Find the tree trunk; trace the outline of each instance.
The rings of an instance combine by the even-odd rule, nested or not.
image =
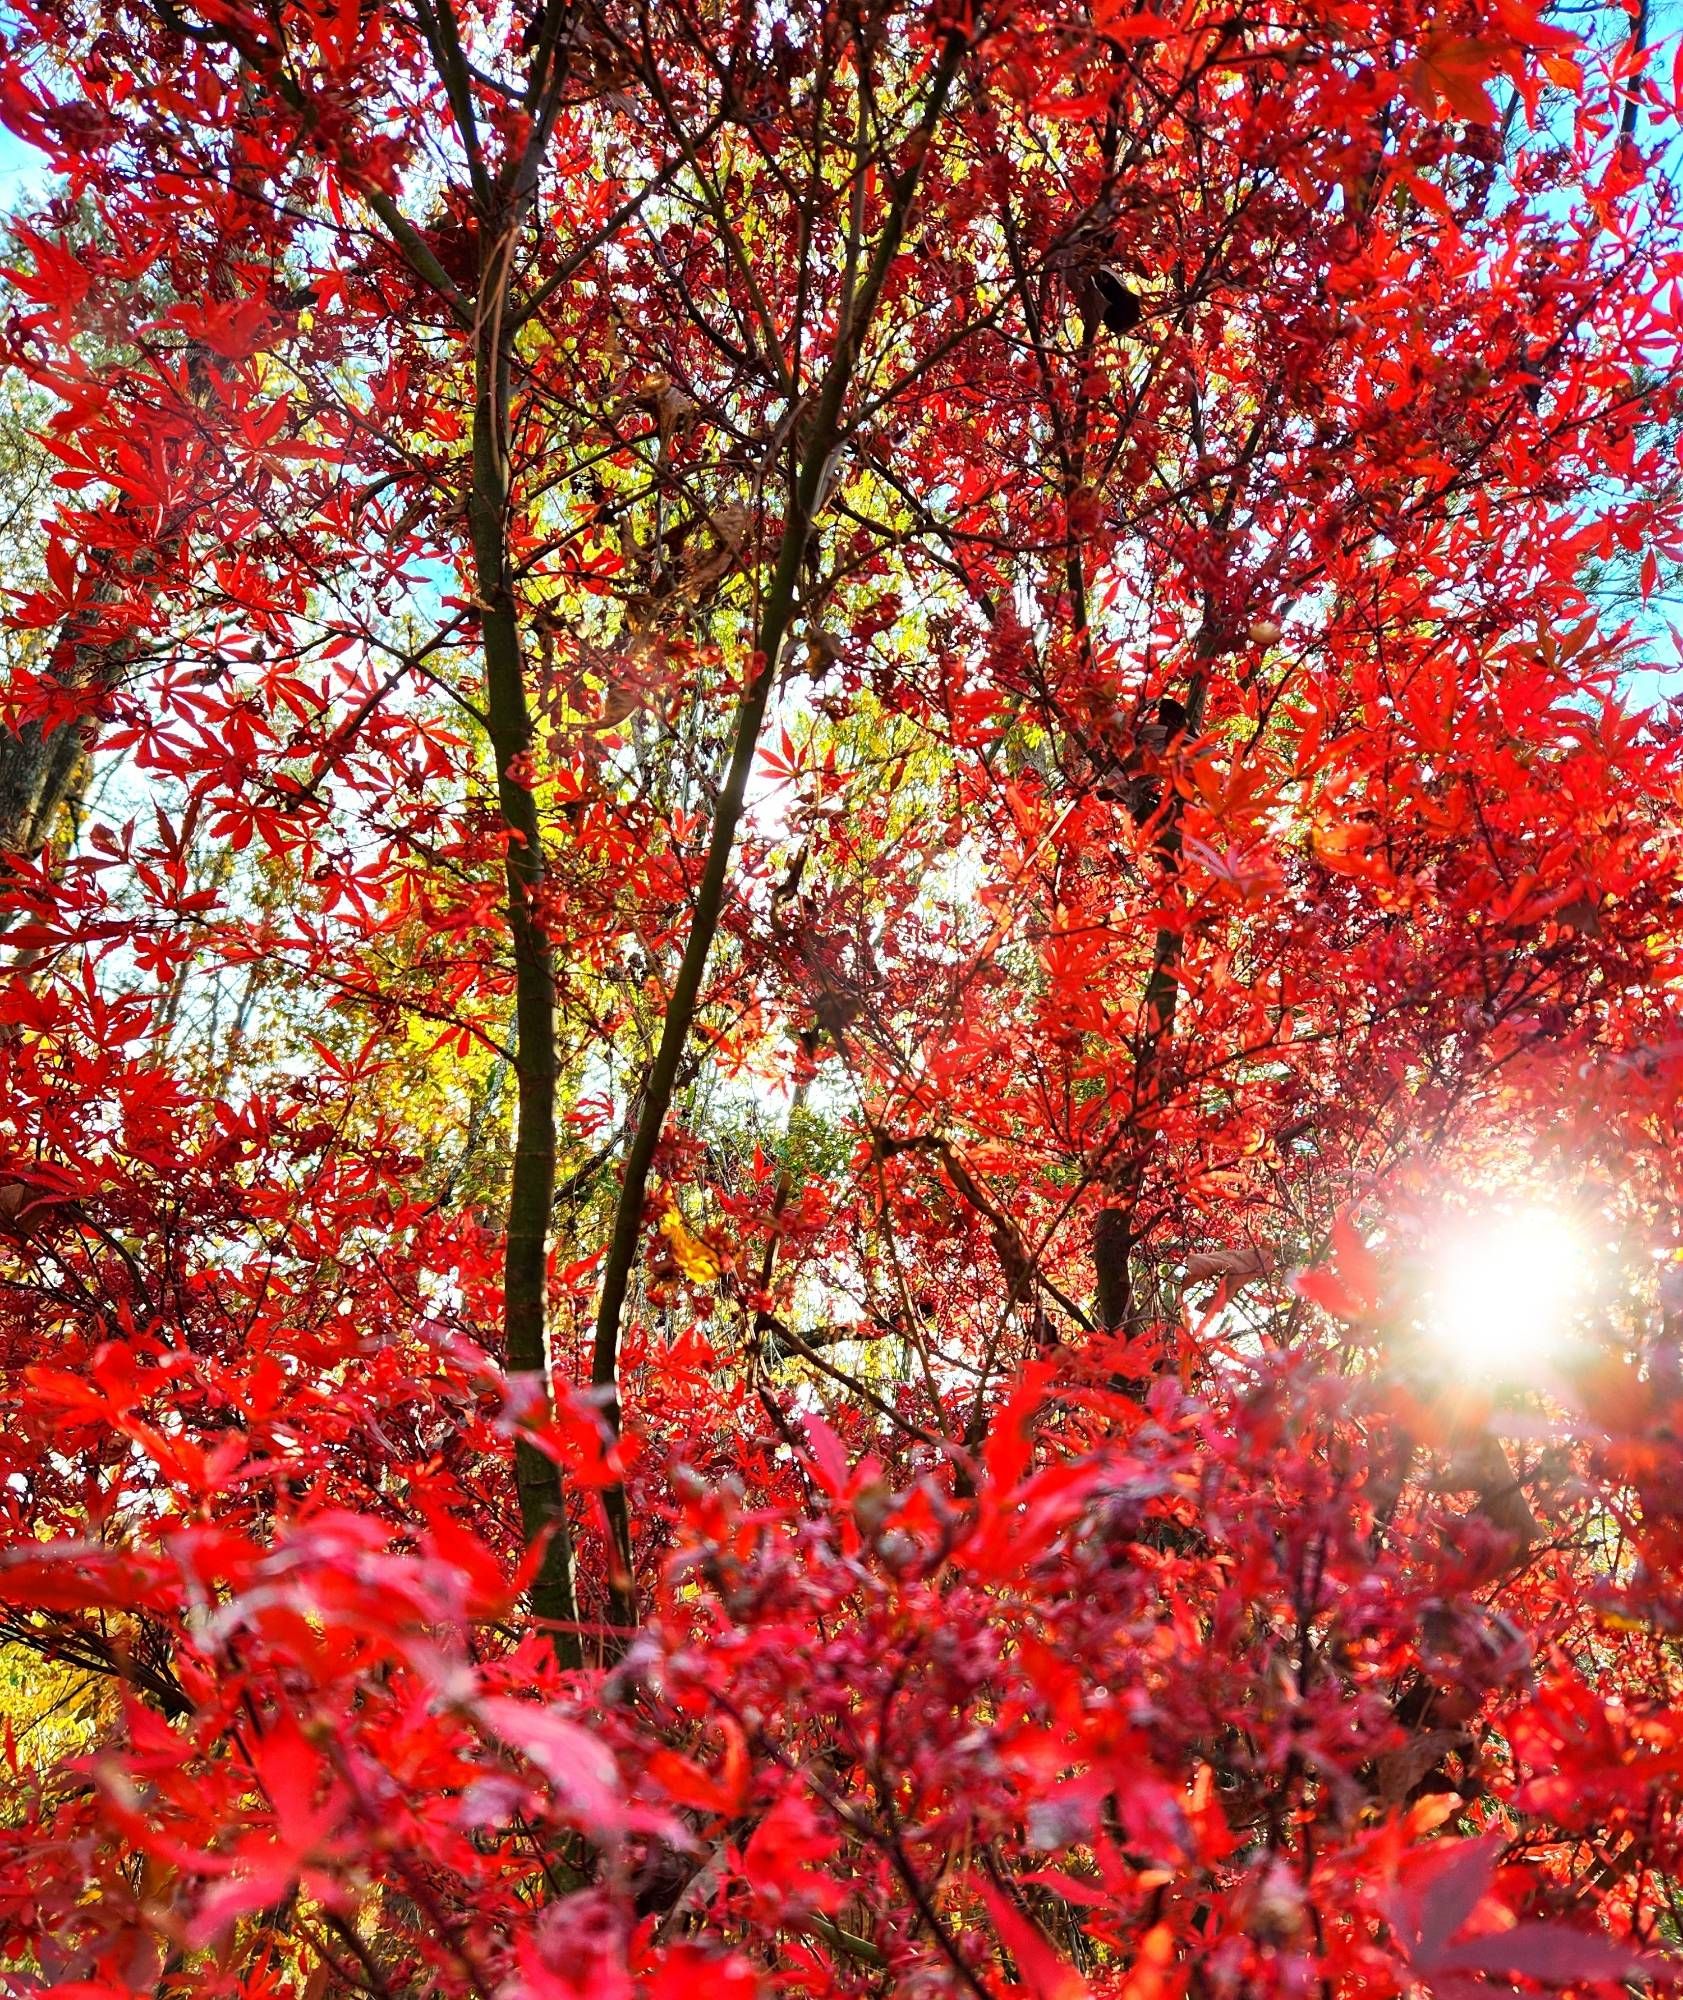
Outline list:
[[[487,329],[478,341],[469,523],[481,617],[488,728],[506,837],[506,912],[514,965],[517,1103],[513,1158],[506,1212],[503,1325],[507,1369],[522,1397],[522,1408],[547,1407],[550,1381],[546,1334],[549,1224],[555,1189],[556,1008],[553,960],[539,905],[544,875],[541,826],[528,768],[534,733],[526,696],[519,624],[508,559],[507,360],[497,333]],[[522,1427],[515,1435],[514,1468],[525,1541],[544,1550],[530,1593],[533,1614],[551,1630],[557,1657],[566,1668],[581,1664],[571,1540],[559,1468]]]

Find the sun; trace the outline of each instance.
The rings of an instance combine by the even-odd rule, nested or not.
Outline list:
[[[1571,1217],[1552,1207],[1499,1207],[1456,1218],[1431,1249],[1423,1317],[1426,1335],[1466,1373],[1514,1375],[1550,1358],[1565,1335],[1590,1284],[1590,1257],[1583,1233]]]

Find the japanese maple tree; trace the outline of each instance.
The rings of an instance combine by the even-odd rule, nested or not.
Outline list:
[[[0,734],[0,1708],[9,1773],[0,1849],[0,1981],[20,1994],[577,1995],[1472,1996],[1672,1982],[1683,1937],[1682,711],[1662,699],[1683,518],[1676,53],[1647,7],[1567,16],[1514,0],[1136,8],[1061,0],[583,0],[492,8],[467,0],[18,0],[0,25],[0,118],[44,163],[8,248],[7,606]]]

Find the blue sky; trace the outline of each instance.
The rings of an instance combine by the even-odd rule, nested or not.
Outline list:
[[[32,179],[40,175],[43,163],[41,155],[5,127],[0,124],[0,210],[12,208],[18,204],[28,191]]]

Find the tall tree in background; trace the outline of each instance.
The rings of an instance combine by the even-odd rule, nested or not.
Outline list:
[[[1641,696],[1683,530],[1673,368],[1683,247],[1668,170],[1670,54],[1644,15],[1578,37],[1514,0],[1441,7],[796,6],[109,4],[16,10],[0,58],[0,114],[57,177],[19,233],[5,346],[59,494],[15,577],[0,770],[2,1632],[38,1686],[12,1718],[0,1905],[17,1990],[413,1995],[1457,1993],[1667,1977],[1679,1867],[1678,903],[1683,724]],[[1609,614],[1603,579],[1634,559],[1638,602]]]

